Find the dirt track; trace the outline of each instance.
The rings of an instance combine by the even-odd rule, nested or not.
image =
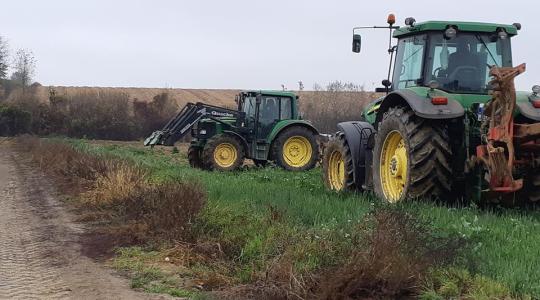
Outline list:
[[[25,159],[17,154],[10,145],[0,140],[0,299],[169,299],[165,297],[139,293],[130,289],[128,280],[120,277],[100,264],[81,254],[80,236],[85,231],[83,226],[74,222],[74,218],[55,197],[55,192],[50,182]]]

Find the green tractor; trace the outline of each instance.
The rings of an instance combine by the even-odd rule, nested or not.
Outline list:
[[[237,169],[242,166],[245,158],[252,159],[257,166],[264,166],[270,161],[274,161],[278,166],[291,171],[300,171],[312,169],[319,159],[319,149],[317,141],[318,131],[310,122],[301,119],[298,110],[298,96],[291,92],[281,91],[244,91],[237,95],[235,101],[238,105],[236,110],[204,104],[200,102],[188,104],[160,130],[155,132],[144,141],[145,146],[164,145],[172,145],[191,131],[192,140],[188,152],[189,163],[193,167],[209,170],[229,171]]]
[[[353,29],[353,52],[360,53],[361,37],[356,31],[365,28],[385,28],[390,30],[389,54],[390,62],[388,77],[376,91],[386,94],[366,106],[360,121],[338,123],[339,130],[327,144],[323,159],[324,184],[331,190],[374,191],[377,196],[391,203],[416,198],[460,199],[477,201],[520,202],[540,202],[540,86],[534,86],[532,92],[515,92],[513,78],[526,70],[524,65],[512,67],[511,40],[521,28],[520,24],[507,25],[486,23],[433,21],[418,23],[412,18],[406,18],[404,27],[395,26],[395,16],[389,15],[388,26],[358,27]],[[397,44],[392,45],[392,37],[397,38]]]

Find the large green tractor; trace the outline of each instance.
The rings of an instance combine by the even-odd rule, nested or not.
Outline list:
[[[416,198],[462,199],[479,201],[488,199],[509,202],[540,201],[540,86],[534,86],[532,92],[515,92],[513,78],[526,70],[524,65],[512,67],[511,41],[521,28],[519,24],[508,25],[484,23],[435,21],[418,23],[412,18],[406,18],[404,27],[394,26],[395,18],[390,14],[387,26],[361,27],[353,29],[353,52],[360,52],[361,37],[356,30],[364,28],[385,28],[390,30],[390,64],[388,79],[383,80],[383,87],[376,90],[386,94],[367,106],[360,121],[339,123],[339,130],[327,145],[323,160],[324,182],[331,190],[372,190],[382,199],[393,202]],[[392,45],[392,36],[397,39],[397,44]]]
[[[200,103],[189,103],[159,131],[155,131],[145,142],[145,146],[164,145],[173,145],[190,131],[192,139],[188,152],[188,158],[191,166],[208,170],[216,170],[225,171],[234,170],[242,166],[245,158],[252,159],[256,165],[264,166],[270,161],[274,161],[278,166],[291,171],[301,171],[313,168],[318,160],[319,156],[319,150],[316,138],[319,133],[311,123],[300,118],[298,110],[298,98],[293,92],[277,91],[247,91],[239,93],[236,97],[237,110]]]

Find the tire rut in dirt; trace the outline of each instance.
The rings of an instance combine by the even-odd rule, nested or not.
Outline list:
[[[40,186],[34,186],[28,191],[22,191],[13,179],[9,177],[8,181],[3,182],[0,193],[0,240],[0,299],[7,299],[65,299],[69,298],[70,290],[68,286],[61,278],[59,269],[52,267],[60,262],[54,259],[54,247],[46,235],[42,235],[35,227],[39,226],[47,230],[47,221],[37,225],[27,214],[31,207],[26,207],[19,201],[30,195],[41,196]],[[1,174],[13,174],[17,171],[2,164],[4,170],[0,170]]]
[[[375,190],[379,197],[384,198],[379,171],[381,152],[385,137],[393,130],[398,130],[404,139],[408,152],[408,176],[401,200],[407,198],[411,199],[420,198],[446,198],[450,193],[452,186],[452,170],[450,164],[452,153],[448,140],[448,133],[444,124],[435,120],[428,120],[416,116],[412,110],[400,107],[390,108],[379,125],[374,150],[374,166],[373,170],[374,176]]]

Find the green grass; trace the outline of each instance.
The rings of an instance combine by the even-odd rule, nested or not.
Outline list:
[[[203,183],[208,193],[208,204],[195,229],[207,238],[229,241],[232,253],[237,253],[238,268],[235,277],[241,282],[248,282],[253,271],[264,267],[265,261],[274,256],[287,246],[297,269],[308,271],[324,265],[339,263],[339,253],[350,245],[354,232],[355,225],[361,223],[365,214],[381,205],[374,196],[357,194],[338,194],[326,191],[322,184],[320,169],[299,173],[293,173],[273,168],[259,169],[250,168],[242,171],[230,173],[209,172],[193,169],[187,165],[184,153],[172,155],[163,151],[120,146],[93,146],[81,141],[70,141],[87,151],[112,154],[129,159],[148,168],[151,172],[151,181],[186,180],[197,180]],[[458,234],[474,242],[467,258],[460,267],[467,274],[461,282],[451,275],[434,277],[431,287],[426,288],[425,297],[436,296],[469,286],[468,295],[500,295],[507,289],[515,298],[530,295],[535,298],[540,297],[540,213],[536,211],[525,211],[502,209],[455,208],[428,203],[416,202],[402,204],[401,208],[413,214],[430,220],[437,234],[444,235]],[[280,222],[272,222],[271,216],[278,218]],[[446,286],[440,292],[440,286]]]

